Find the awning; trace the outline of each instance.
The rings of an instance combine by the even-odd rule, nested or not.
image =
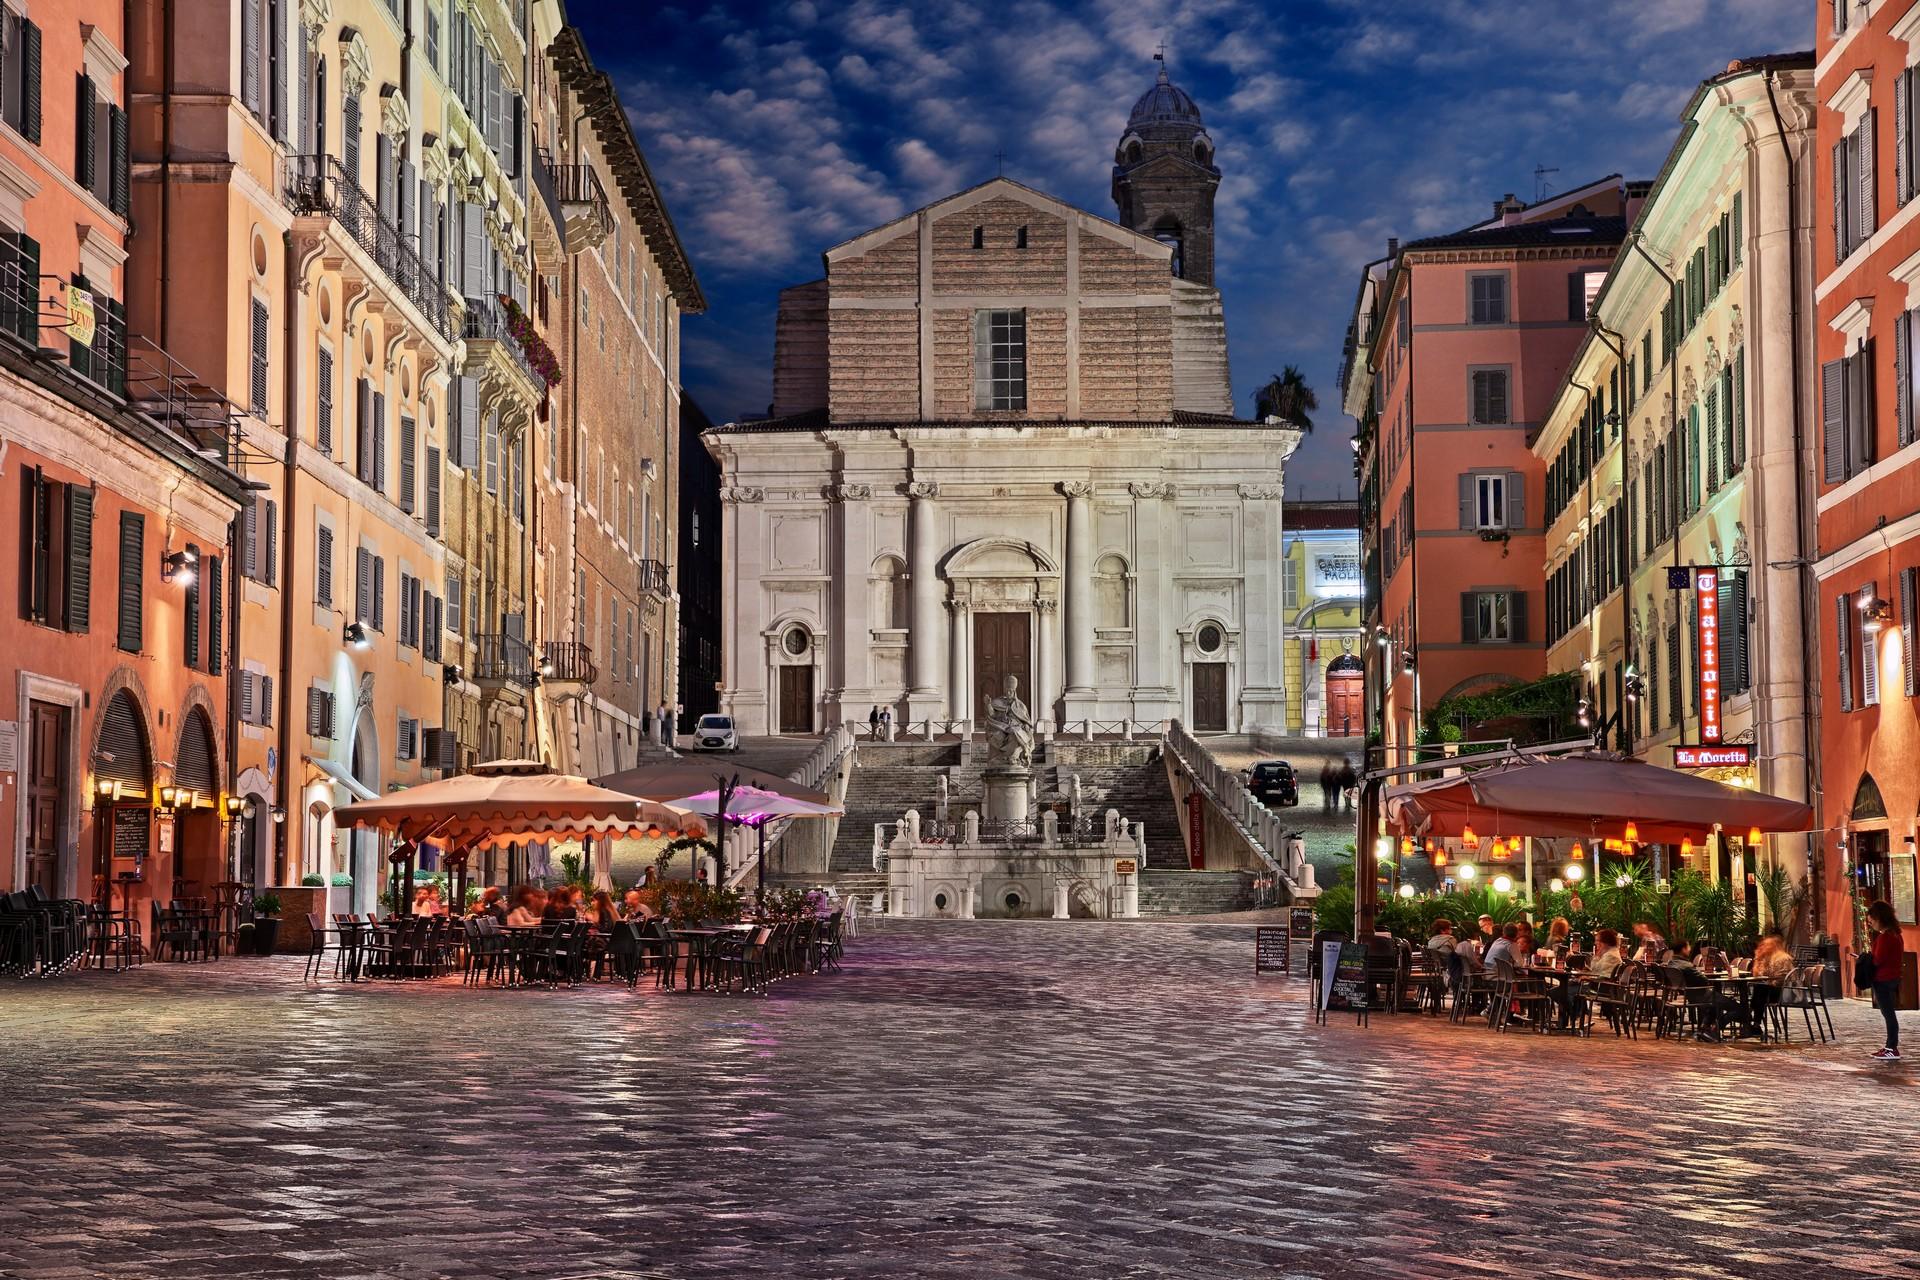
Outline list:
[[[324,758],[317,758],[303,754],[303,759],[321,770],[358,800],[369,801],[377,798],[377,794],[356,779],[344,768],[335,762]]]
[[[371,798],[335,811],[335,822],[342,827],[369,827],[395,832],[404,840],[428,840],[454,848],[476,848],[525,840],[577,840],[589,836],[627,836],[654,826],[700,833],[700,824],[678,808],[597,787],[581,777],[553,773],[536,761],[501,761],[479,766],[472,772],[423,783],[383,797]]]
[[[1386,787],[1382,799],[1388,824],[1396,833],[1420,837],[1452,837],[1473,826],[1477,834],[1617,839],[1631,821],[1641,843],[1676,843],[1685,838],[1701,838],[1716,825],[1737,834],[1807,831],[1814,825],[1812,806],[1607,753],[1585,752],[1569,756],[1520,758],[1464,774]],[[1471,756],[1460,761],[1470,769]]]

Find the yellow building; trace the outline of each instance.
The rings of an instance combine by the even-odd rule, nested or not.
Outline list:
[[[1290,734],[1309,736],[1356,736],[1364,734],[1364,657],[1361,640],[1361,581],[1357,503],[1350,501],[1292,501],[1287,503],[1282,572],[1287,729]]]

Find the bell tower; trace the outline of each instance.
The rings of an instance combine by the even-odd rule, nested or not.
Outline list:
[[[1209,287],[1214,287],[1214,201],[1221,174],[1214,163],[1215,150],[1194,100],[1169,80],[1162,51],[1154,56],[1160,64],[1155,83],[1135,104],[1115,152],[1112,187],[1119,224],[1167,243],[1173,251],[1172,270],[1176,276]]]

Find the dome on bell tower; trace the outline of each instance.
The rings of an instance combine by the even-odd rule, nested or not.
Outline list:
[[[1174,275],[1208,286],[1213,284],[1214,197],[1221,175],[1215,164],[1215,149],[1194,98],[1170,80],[1162,57],[1156,55],[1159,66],[1154,84],[1135,102],[1114,154],[1112,192],[1121,226],[1151,236],[1170,247]]]

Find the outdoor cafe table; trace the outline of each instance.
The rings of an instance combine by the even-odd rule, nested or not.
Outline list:
[[[1735,971],[1725,971],[1716,973],[1700,973],[1700,977],[1715,987],[1716,991],[1731,988],[1737,997],[1737,1005],[1741,1018],[1753,1033],[1765,1039],[1765,1032],[1753,1007],[1753,993],[1757,985],[1778,986],[1776,982],[1763,977]]]
[[[704,985],[710,976],[714,964],[718,939],[752,929],[751,925],[738,924],[729,926],[672,928],[675,939],[686,938],[691,940],[689,972],[687,976],[687,990],[696,989],[695,970],[697,965],[700,984]]]
[[[1565,988],[1565,998],[1553,997],[1561,1023],[1561,1029],[1572,1029],[1572,1000],[1577,993],[1573,988],[1575,981],[1587,976],[1584,968],[1578,969],[1531,964],[1515,968],[1522,977],[1535,977],[1553,980]]]

